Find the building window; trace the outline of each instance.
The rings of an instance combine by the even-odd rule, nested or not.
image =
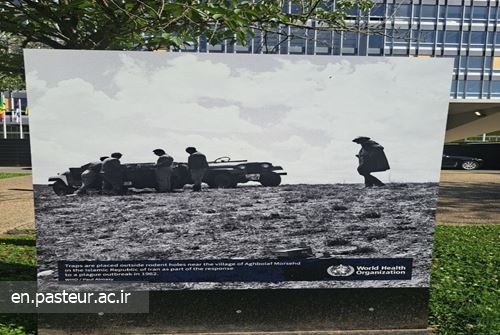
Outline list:
[[[402,44],[408,44],[410,36],[410,32],[409,30],[401,29],[399,30],[394,30],[394,43],[397,44],[401,45]]]
[[[446,11],[446,6],[444,5],[440,5],[439,8],[439,18],[441,19],[445,19]]]
[[[493,65],[492,63],[493,70],[499,71],[500,69],[500,56],[497,56],[493,58]]]
[[[317,33],[316,40],[316,46],[319,47],[325,47],[329,49],[332,45],[332,33],[330,32],[321,32],[321,31]]]
[[[487,39],[486,44],[488,45],[492,45],[494,41],[494,36],[493,32],[489,32],[487,35]]]
[[[357,33],[351,32],[344,32],[343,37],[343,47],[348,48],[356,48],[357,46]]]
[[[472,7],[468,6],[465,6],[464,9],[464,20],[469,21],[471,18]]]
[[[477,20],[487,20],[488,18],[488,7],[484,6],[474,6],[472,12],[472,19]]]
[[[456,96],[457,90],[456,91],[457,86],[457,82],[456,80],[452,80],[451,87],[451,93],[452,97]]]
[[[469,42],[469,37],[470,33],[467,31],[463,31],[462,34],[462,44],[468,44]]]
[[[452,19],[461,19],[462,17],[462,6],[454,5],[449,5],[447,11],[447,18]]]
[[[460,69],[462,70],[466,68],[467,62],[467,57],[465,56],[461,56],[459,57],[460,61]]]
[[[496,97],[496,98],[500,97],[500,81],[496,80],[492,81],[491,80],[490,89],[490,97]]]
[[[348,10],[347,11],[347,16],[350,17],[357,17],[358,15],[359,10],[358,7],[354,7]]]
[[[437,6],[433,5],[422,5],[421,8],[421,17],[424,18],[436,18],[437,12]]]
[[[470,32],[470,44],[473,45],[481,45],[481,46],[485,44],[485,40],[486,34],[485,32],[480,32],[472,31],[474,32]]]
[[[480,96],[481,88],[481,81],[479,80],[467,80],[466,89],[466,96],[469,97],[478,97]]]
[[[445,43],[448,44],[455,44],[453,45],[459,44],[460,40],[460,32],[456,31],[446,31],[445,39]]]
[[[432,45],[434,44],[435,34],[437,32],[433,31],[418,31],[414,36],[414,38],[418,41],[420,45],[426,45],[424,46]]]
[[[413,7],[413,17],[418,17],[422,14],[420,14],[421,6],[417,4],[414,4]]]
[[[383,42],[383,36],[379,35],[369,35],[369,48],[382,48],[384,47]]]
[[[483,81],[482,97],[484,97],[482,98],[488,97],[490,90],[489,92],[490,83],[492,82],[484,80],[486,81]]]
[[[392,4],[394,5],[390,5],[388,14],[389,16],[402,17],[410,17],[411,15],[411,5],[403,4]]]
[[[481,56],[470,56],[468,62],[468,69],[473,70],[479,70],[483,68],[483,57]]]
[[[463,98],[465,91],[465,81],[463,80],[459,80],[458,83],[458,88],[457,97],[459,98]]]
[[[484,65],[484,69],[491,69],[492,65],[492,57],[490,56],[486,56],[485,59]]]
[[[301,12],[301,6],[299,4],[295,3],[291,3],[290,9],[290,13],[293,14],[297,14]]]
[[[444,31],[437,31],[436,36],[436,40],[437,44],[442,44],[444,41]]]
[[[497,18],[497,14],[498,8],[496,7],[490,7],[490,9],[489,16],[490,20],[496,20]]]
[[[375,4],[373,8],[371,8],[370,12],[370,16],[375,17],[384,17],[385,15],[385,4]]]
[[[500,81],[491,81],[490,86],[490,97],[500,98]]]

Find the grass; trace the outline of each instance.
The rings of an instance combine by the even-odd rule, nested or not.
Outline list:
[[[0,179],[4,179],[9,178],[23,176],[30,175],[30,173],[14,172],[0,172]]]
[[[434,255],[431,281],[430,324],[436,327],[438,335],[486,335],[500,334],[499,274],[500,264],[498,257],[500,253],[500,225],[480,225],[476,226],[436,226]],[[0,280],[35,280],[36,275],[35,250],[35,235],[0,235]],[[0,315],[0,335],[24,335],[36,333],[36,317],[30,314]]]
[[[36,280],[36,256],[35,237],[33,233],[29,235],[0,235],[0,281],[32,281]],[[36,315],[30,314],[0,314],[0,335],[18,335],[35,334],[37,327],[37,319]]]
[[[480,225],[478,226],[437,226],[436,230],[431,281],[431,297],[430,305],[431,313],[429,322],[438,329],[438,334],[445,335],[457,335],[500,334],[500,304],[499,275],[500,263],[499,259],[500,251],[500,225]]]

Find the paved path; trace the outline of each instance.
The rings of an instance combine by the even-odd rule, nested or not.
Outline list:
[[[15,229],[17,230],[34,229],[34,214],[33,197],[31,175],[19,177],[0,179],[0,234]]]
[[[441,177],[439,198],[437,212],[437,224],[500,224],[500,171],[489,171],[485,170],[469,171],[446,170],[442,172]]]

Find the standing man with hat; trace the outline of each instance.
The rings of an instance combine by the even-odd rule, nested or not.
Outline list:
[[[171,179],[173,171],[172,166],[173,162],[173,158],[167,154],[163,149],[156,149],[152,152],[159,157],[155,165],[155,169],[156,179],[158,187],[158,192],[172,192],[172,186]]]
[[[371,175],[372,172],[379,172],[389,170],[390,168],[387,158],[384,152],[384,147],[369,138],[370,137],[361,136],[354,139],[353,142],[361,145],[361,149],[358,154],[359,164],[357,169],[358,173],[364,177],[366,187],[380,186],[384,186],[385,184],[377,178]]]
[[[102,163],[101,171],[101,175],[103,180],[103,193],[110,193],[118,195],[123,193],[123,173],[121,164],[120,159],[122,157],[122,153],[116,152],[111,154],[111,157],[105,159]]]
[[[184,150],[190,155],[188,159],[188,165],[193,183],[193,191],[201,191],[201,186],[203,178],[208,168],[208,163],[205,155],[199,152],[193,147],[189,147]]]

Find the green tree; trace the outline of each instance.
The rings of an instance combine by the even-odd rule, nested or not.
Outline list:
[[[0,2],[0,34],[6,38],[0,46],[0,73],[4,76],[16,77],[23,74],[22,55],[22,48],[35,46],[58,49],[154,50],[161,49],[173,50],[188,44],[196,44],[199,37],[204,35],[210,45],[225,41],[246,45],[249,38],[259,35],[263,52],[267,53],[276,51],[277,43],[282,43],[292,38],[306,38],[314,35],[303,32],[308,31],[349,31],[368,32],[368,25],[362,14],[347,24],[348,11],[354,8],[360,9],[360,13],[366,13],[372,6],[371,0],[338,0],[333,8],[332,1],[317,0],[301,1],[283,1],[189,0],[184,1],[138,0],[9,0]],[[271,34],[279,35],[279,42],[269,46],[268,38]]]
[[[19,72],[23,68],[19,69],[22,62],[22,50],[19,46],[21,45],[20,38],[6,33],[0,32],[0,90],[8,90],[23,89],[24,87],[22,76]]]

